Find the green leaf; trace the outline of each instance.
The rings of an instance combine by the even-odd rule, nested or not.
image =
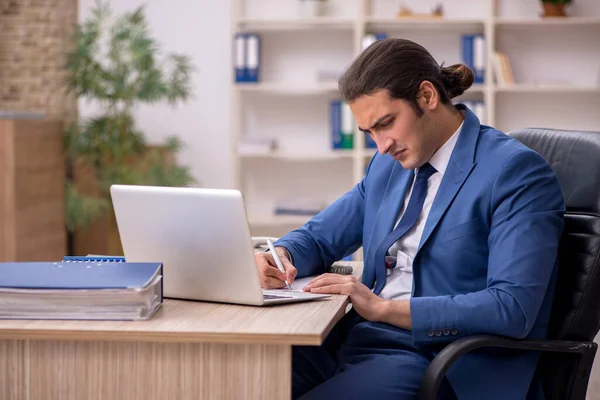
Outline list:
[[[188,99],[191,91],[190,83],[190,74],[193,68],[192,67],[189,57],[182,55],[171,55],[170,59],[173,65],[173,70],[168,80],[168,92],[167,96],[170,103],[173,104],[180,100],[184,101]]]
[[[66,222],[68,231],[72,232],[77,228],[87,227],[91,222],[105,214],[111,207],[110,201],[106,198],[102,198],[83,195],[76,189],[72,182],[68,182],[66,186]]]
[[[183,149],[184,148],[184,144],[178,137],[174,136],[168,136],[165,142],[165,147],[172,153],[177,153]]]
[[[66,82],[68,90],[83,98],[94,101],[99,107],[99,114],[65,128],[64,145],[69,158],[74,162],[83,162],[93,169],[92,174],[97,181],[99,197],[85,196],[78,192],[70,182],[67,187],[68,228],[72,230],[84,225],[110,208],[110,186],[115,183],[169,186],[186,186],[195,182],[188,167],[175,164],[177,154],[185,145],[173,134],[161,145],[149,146],[144,134],[136,125],[133,112],[139,104],[165,102],[172,105],[189,99],[191,91],[191,75],[194,70],[188,55],[162,53],[159,44],[150,34],[143,6],[113,17],[112,12],[107,3],[99,0],[82,23],[78,25],[73,36],[71,49],[66,56]]]

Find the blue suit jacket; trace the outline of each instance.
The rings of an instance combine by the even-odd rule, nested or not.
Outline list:
[[[413,342],[419,346],[441,345],[467,335],[492,334],[516,338],[543,338],[546,334],[555,284],[558,244],[562,233],[565,205],[558,182],[552,170],[541,156],[498,130],[482,125],[470,110],[461,105],[466,111],[465,121],[427,220],[413,266],[413,290],[410,302]],[[388,155],[376,154],[370,162],[365,177],[352,189],[300,228],[287,234],[275,244],[288,248],[300,276],[322,273],[326,267],[363,246],[365,264],[362,282],[372,288],[375,276],[375,251],[393,227],[414,174]],[[467,354],[452,367],[447,376],[459,399],[511,399],[526,398],[538,359],[538,354],[487,350]]]

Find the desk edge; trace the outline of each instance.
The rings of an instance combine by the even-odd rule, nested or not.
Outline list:
[[[179,343],[209,343],[232,344],[258,344],[281,345],[321,345],[323,335],[315,334],[299,334],[287,335],[275,334],[241,333],[232,334],[226,333],[147,332],[101,331],[71,330],[48,330],[38,329],[34,330],[12,329],[0,330],[0,340],[48,340],[69,341],[146,342]]]

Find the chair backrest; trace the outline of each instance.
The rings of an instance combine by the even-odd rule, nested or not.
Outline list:
[[[593,341],[600,328],[600,132],[544,129],[526,129],[510,132],[509,134],[545,158],[556,174],[566,203],[565,225],[559,251],[559,267],[556,290],[548,334],[550,339],[588,341]],[[568,363],[564,356],[556,354],[544,355],[543,367],[538,370],[548,399],[563,398],[572,377],[573,361]]]

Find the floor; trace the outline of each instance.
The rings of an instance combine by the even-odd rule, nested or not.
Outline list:
[[[589,381],[586,399],[589,400],[600,400],[600,350],[596,355],[595,361]],[[598,335],[594,341],[600,345],[600,335]]]

